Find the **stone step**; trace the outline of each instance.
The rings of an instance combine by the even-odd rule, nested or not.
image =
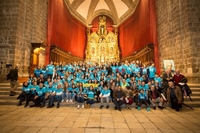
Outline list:
[[[12,101],[8,100],[0,100],[0,106],[3,105],[15,105],[17,106],[19,101],[17,100],[10,100]],[[192,102],[190,101],[186,101],[183,103],[191,107],[200,107],[200,101],[196,101]],[[64,107],[75,107],[75,108],[77,107],[77,103],[70,103],[62,102],[61,104],[61,108]],[[99,108],[101,104],[100,103],[96,103],[92,105],[91,108]],[[114,108],[114,104],[113,103],[109,103],[109,107],[112,108]],[[133,110],[135,108],[135,104],[133,104],[131,106]],[[31,100],[29,104],[30,105],[34,104]],[[22,104],[22,108],[25,104],[25,103],[24,101]],[[169,105],[165,104],[165,107],[169,107]],[[125,108],[125,106],[123,103],[122,108]],[[184,104],[183,107],[183,108],[187,108]],[[45,106],[44,108],[46,108]],[[54,108],[56,108],[55,106]],[[47,107],[47,104],[46,105]]]

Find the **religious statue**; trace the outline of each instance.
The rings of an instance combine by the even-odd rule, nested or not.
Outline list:
[[[117,34],[113,32],[117,32],[114,30],[109,32],[109,33],[107,32],[106,23],[106,16],[100,16],[99,18],[99,22],[98,31],[96,32],[91,32],[93,33],[87,32],[90,34],[87,34],[88,39],[86,49],[87,52],[85,52],[86,54],[86,61],[94,62],[98,62],[99,64],[109,62],[107,63],[114,61],[120,61],[119,51],[118,40],[118,34]]]
[[[103,35],[107,34],[106,25],[106,17],[104,16],[100,16],[99,19],[99,28],[98,33],[99,35]]]

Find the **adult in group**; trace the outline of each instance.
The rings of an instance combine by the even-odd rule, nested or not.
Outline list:
[[[154,80],[156,72],[155,64],[153,62],[150,67],[149,65],[148,71],[149,69],[149,72],[148,75],[149,73],[148,77],[150,81],[153,80]]]
[[[7,80],[10,80],[10,92],[9,96],[13,96],[17,93],[15,92],[19,86],[18,77],[18,72],[19,66],[14,67],[16,68],[10,70],[9,74],[7,76]]]
[[[183,78],[185,78],[185,76],[181,74],[179,69],[177,69],[175,75],[174,74],[173,78],[175,85],[178,85]]]
[[[113,102],[115,105],[115,110],[117,110],[117,108],[120,112],[121,110],[121,105],[125,104],[124,103],[125,94],[122,90],[120,86],[118,86],[117,90],[114,91],[113,97],[114,99],[113,98]]]
[[[176,109],[176,111],[179,111],[182,106],[183,97],[182,96],[182,92],[180,88],[174,84],[173,80],[171,80],[168,82],[169,86],[167,90],[167,99],[169,103],[171,106],[171,108]]]

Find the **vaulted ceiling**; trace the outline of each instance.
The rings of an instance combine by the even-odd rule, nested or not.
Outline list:
[[[72,15],[78,19],[87,26],[91,24],[93,19],[97,16],[102,15],[106,15],[113,19],[115,25],[119,25],[120,24],[125,20],[132,14],[134,13],[137,6],[139,2],[139,0],[64,0],[66,5],[70,11]]]

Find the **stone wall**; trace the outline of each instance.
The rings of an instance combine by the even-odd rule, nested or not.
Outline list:
[[[163,60],[174,60],[175,66],[176,69],[180,69],[181,70],[183,74],[188,75],[191,77],[199,74],[199,66],[200,54],[199,50],[200,46],[200,35],[199,37],[200,31],[200,1],[198,0],[169,0],[165,1],[161,0],[157,0],[157,6],[158,34],[159,52],[160,56],[161,68],[163,69],[164,65],[163,64]]]
[[[28,74],[30,62],[31,43],[34,42],[42,42],[46,41],[47,16],[47,0],[1,0],[0,3],[0,37],[8,38],[9,40],[5,45],[9,44],[10,48],[9,47],[9,51],[3,52],[0,52],[0,54],[4,54],[3,58],[0,58],[0,62],[5,58],[8,58],[7,63],[11,63],[14,66],[18,64],[21,66],[20,72],[19,72],[21,76],[27,76]],[[4,51],[7,50],[3,48]],[[6,54],[7,57],[5,57]]]

